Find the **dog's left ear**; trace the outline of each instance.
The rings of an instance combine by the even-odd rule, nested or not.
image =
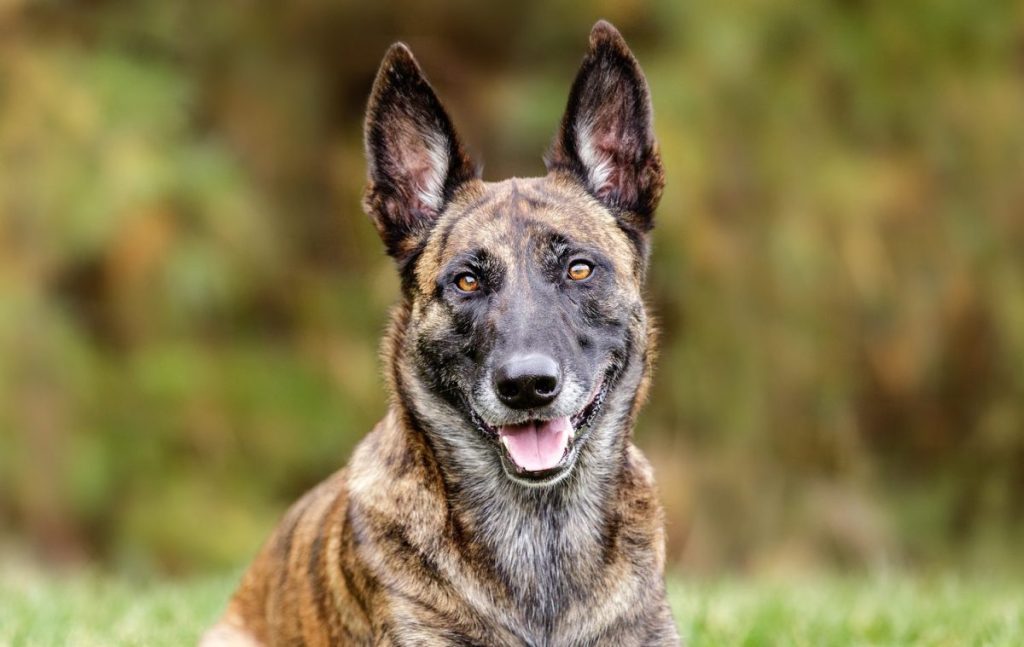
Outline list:
[[[620,34],[610,23],[602,20],[596,23],[590,34],[589,49],[570,91],[567,108],[553,146],[545,160],[549,171],[567,171],[575,175],[597,199],[614,211],[623,223],[642,232],[648,232],[653,227],[653,213],[660,199],[664,183],[663,169],[653,131],[651,102],[647,83],[639,65]]]
[[[391,256],[402,265],[423,240],[459,186],[477,176],[477,171],[460,143],[450,119],[407,46],[397,43],[389,49],[380,66],[368,104],[364,132],[369,181],[364,198],[364,208],[371,217]]]

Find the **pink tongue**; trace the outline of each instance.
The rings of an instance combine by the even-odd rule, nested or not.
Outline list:
[[[545,421],[539,421],[513,426],[503,426],[498,429],[499,436],[517,466],[528,471],[538,471],[550,469],[558,465],[563,456],[569,440],[570,422],[568,416]]]

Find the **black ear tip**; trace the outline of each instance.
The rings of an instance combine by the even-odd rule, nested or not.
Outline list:
[[[397,62],[401,61],[412,62],[416,62],[416,58],[413,54],[413,50],[405,43],[397,41],[387,48],[387,52],[384,56],[384,60],[390,62]]]
[[[626,44],[619,31],[608,21],[602,19],[597,21],[591,30],[589,40],[591,49],[595,49],[602,45],[610,45],[618,49],[626,48]]]
[[[401,42],[396,42],[389,47],[382,60],[378,70],[370,96],[368,115],[374,111],[386,97],[396,92],[401,93],[419,85],[424,82],[424,77],[419,65],[408,46]]]
[[[382,71],[386,70],[391,71],[392,69],[414,71],[419,71],[419,66],[410,48],[404,42],[395,42],[388,49],[382,61],[381,66]]]

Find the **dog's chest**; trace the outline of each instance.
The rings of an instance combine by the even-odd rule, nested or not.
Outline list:
[[[607,554],[600,530],[583,519],[571,517],[520,516],[508,512],[495,514],[484,530],[470,540],[477,543],[472,546],[459,546],[453,540],[440,564],[440,573],[446,582],[447,598],[458,611],[448,616],[467,619],[460,630],[470,643],[483,637],[488,645],[550,645],[587,644],[628,607],[622,601],[636,596],[641,585],[639,574],[626,566],[626,560]],[[422,626],[422,616],[416,621]],[[449,625],[446,632],[456,628]]]

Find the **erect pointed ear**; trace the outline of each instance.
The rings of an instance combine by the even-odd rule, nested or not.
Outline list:
[[[596,23],[590,34],[589,49],[572,86],[560,129],[546,160],[548,171],[567,171],[575,175],[594,196],[617,214],[621,221],[644,233],[653,227],[653,213],[660,199],[664,182],[663,171],[652,124],[652,108],[647,84],[641,68],[620,34],[610,23],[602,20]]]
[[[459,186],[478,174],[459,141],[449,117],[421,71],[410,50],[403,43],[395,43],[386,53],[376,77],[368,105],[364,132],[369,181],[364,198],[364,208],[371,217],[391,256],[403,263],[419,245]]]

